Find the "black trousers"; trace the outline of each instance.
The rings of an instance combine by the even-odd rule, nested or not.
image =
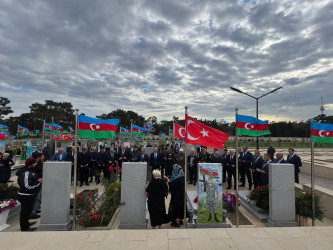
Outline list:
[[[299,185],[299,171],[300,173],[299,169],[295,168],[295,183],[298,183]]]
[[[29,219],[31,215],[34,204],[35,199],[35,195],[19,195],[18,199],[21,204],[20,219],[20,225],[21,231],[28,231],[29,229]]]
[[[223,176],[223,183],[225,183],[227,179],[227,169],[226,165],[223,164],[222,166]],[[228,175],[229,177],[229,172]]]
[[[165,165],[165,175],[170,178],[171,178],[173,169],[172,166],[173,165]]]
[[[234,180],[234,187],[236,190],[236,167],[229,167],[227,168],[228,176],[228,187],[230,187],[231,189],[232,183],[232,176]]]
[[[262,186],[261,175],[261,173],[257,172],[252,173],[253,175],[253,183],[255,189],[257,186]]]
[[[103,176],[104,174],[104,179],[110,179],[110,174],[111,174],[108,166],[106,165],[104,166],[102,166]]]
[[[194,167],[189,167],[189,175],[190,183],[196,183],[197,181],[197,166],[192,166]]]
[[[85,183],[83,182],[88,183],[89,172],[89,168],[87,167],[81,167],[79,168],[80,178],[80,183],[82,184]]]
[[[96,173],[97,166],[96,162],[92,162],[89,166],[89,175],[92,180],[95,175]]]
[[[245,175],[246,175],[248,180],[249,186],[250,187],[252,187],[252,178],[251,173],[249,169],[250,167],[244,164],[242,164],[241,167],[241,181],[242,185],[246,186],[245,185]]]

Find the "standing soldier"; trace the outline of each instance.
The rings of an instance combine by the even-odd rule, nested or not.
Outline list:
[[[199,162],[202,163],[211,163],[211,156],[208,152],[207,154],[207,147],[202,147],[202,151],[199,154]]]
[[[217,218],[216,210],[218,202],[218,190],[216,185],[213,181],[212,177],[209,177],[209,182],[206,188],[206,201],[209,214],[208,222],[209,221],[211,220],[211,214],[213,211],[214,215],[214,218],[216,222],[220,222],[219,221]]]

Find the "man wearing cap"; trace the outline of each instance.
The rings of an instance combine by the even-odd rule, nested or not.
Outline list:
[[[38,228],[30,228],[29,220],[33,207],[36,193],[39,191],[42,182],[42,178],[39,178],[35,172],[31,170],[37,166],[37,161],[33,158],[26,160],[25,165],[22,169],[18,170],[16,174],[18,177],[17,181],[20,188],[18,193],[19,195],[18,199],[21,204],[20,219],[20,225],[21,231],[33,231]]]

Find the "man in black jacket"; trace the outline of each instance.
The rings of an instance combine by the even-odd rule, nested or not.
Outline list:
[[[200,159],[196,156],[195,155],[195,151],[191,149],[190,156],[188,156],[188,164],[189,174],[190,182],[187,184],[191,184],[196,185],[197,179],[197,167],[199,160]]]
[[[110,164],[110,154],[105,151],[105,147],[101,147],[100,149],[99,156],[98,168],[103,172],[104,179],[110,179],[110,172],[109,168]]]
[[[234,188],[236,191],[236,155],[235,155],[233,150],[230,150],[228,155],[226,157],[226,164],[228,175],[228,185],[227,189],[231,189],[232,185],[232,176],[234,180]]]
[[[161,170],[162,168],[162,157],[160,153],[158,153],[158,147],[155,147],[154,150],[155,151],[151,153],[150,158],[150,168],[152,172],[155,169]]]
[[[126,146],[124,145],[122,145],[120,150],[119,151],[117,155],[118,162],[118,166],[121,168],[122,168],[122,163],[124,162],[128,162],[130,158],[130,154],[129,150],[126,150]],[[121,182],[121,177],[122,173],[120,170],[120,175],[119,177]]]
[[[295,175],[295,183],[299,183],[299,171],[300,173],[299,167],[303,166],[302,165],[301,158],[297,155],[295,154],[295,150],[292,148],[291,148],[288,150],[289,154],[287,157],[287,163],[293,164],[294,165]]]
[[[174,157],[174,153],[172,151],[170,146],[168,146],[167,149],[164,154],[164,161],[165,175],[169,177],[170,178],[172,174],[173,169]]]
[[[243,151],[240,157],[241,167],[241,182],[242,182],[241,186],[244,187],[245,187],[245,175],[246,175],[248,180],[249,186],[249,190],[253,189],[252,188],[252,179],[250,169],[251,171],[251,167],[253,160],[253,154],[248,151],[248,147],[246,145],[244,146],[243,147]]]
[[[272,164],[271,155],[269,154],[264,154],[264,162],[261,168],[259,170],[257,167],[256,171],[260,173],[261,173],[261,184],[264,186],[269,184],[269,167],[268,167],[271,162]]]
[[[256,170],[259,169],[262,167],[264,161],[261,155],[259,150],[255,150],[254,159],[251,168],[251,172],[252,172],[254,188],[255,188],[262,185],[261,178],[261,173]]]
[[[88,180],[89,174],[89,165],[91,160],[90,155],[87,148],[82,148],[82,152],[79,154],[78,159],[78,164],[80,172],[80,188],[83,184],[84,181],[86,185],[89,186]]]
[[[37,165],[37,161],[33,158],[26,160],[25,166],[16,173],[18,177],[17,181],[20,188],[19,193],[18,191],[19,196],[18,200],[19,200],[21,204],[20,221],[20,225],[21,231],[33,231],[38,228],[30,228],[29,220],[33,207],[36,193],[39,191],[42,182],[42,178],[39,178],[37,174],[33,170]]]

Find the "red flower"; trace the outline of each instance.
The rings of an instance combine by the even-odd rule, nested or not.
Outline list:
[[[93,215],[93,213],[91,209],[89,212],[90,215]]]
[[[119,191],[117,187],[115,190],[115,191]]]
[[[114,168],[111,166],[109,166],[109,170],[112,171],[113,171]]]
[[[80,225],[83,225],[83,222],[81,222]]]
[[[198,201],[198,197],[197,197],[192,201],[195,203],[199,202]]]
[[[99,200],[102,198],[100,197],[96,198]]]
[[[91,194],[91,192],[88,193]]]
[[[225,194],[228,194],[228,191],[226,191]]]
[[[101,216],[101,215],[97,215],[99,219]]]
[[[93,205],[94,209],[96,205],[94,203]]]

